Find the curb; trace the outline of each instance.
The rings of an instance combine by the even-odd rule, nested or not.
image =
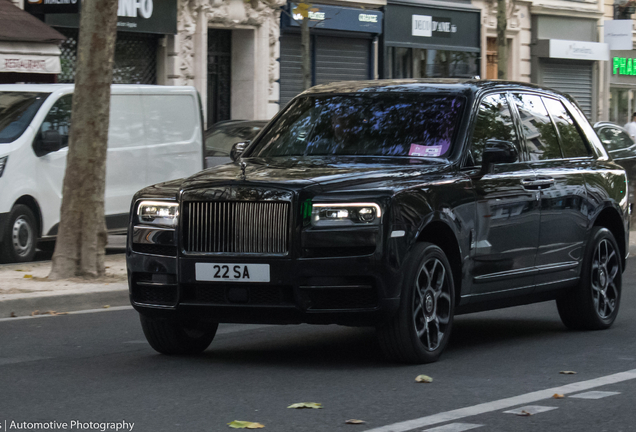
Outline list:
[[[0,301],[0,318],[6,318],[20,316],[29,316],[35,311],[40,311],[40,313],[45,313],[49,311],[64,312],[69,312],[82,310],[103,308],[105,306],[130,306],[130,301],[127,286],[125,290],[121,288],[113,290],[90,292],[84,292],[62,293],[53,295],[24,297]]]

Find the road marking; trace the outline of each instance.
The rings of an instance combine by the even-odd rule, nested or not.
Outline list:
[[[620,392],[615,392],[595,391],[591,391],[589,392],[581,393],[570,396],[570,398],[591,399],[599,399],[611,396],[620,394]]]
[[[425,430],[421,432],[461,432],[477,428],[484,426],[479,424],[459,423],[454,423],[446,425]]]
[[[504,411],[504,413],[507,413],[519,415],[532,415],[553,410],[557,409],[559,407],[553,407],[533,405],[529,405],[523,407],[514,409],[512,410]]]
[[[42,360],[46,360],[52,358],[52,357],[29,356],[19,356],[21,357],[4,358],[0,358],[0,366],[29,362]]]
[[[402,432],[446,422],[454,421],[465,418],[486,413],[507,409],[517,406],[529,404],[552,398],[555,393],[562,394],[576,393],[594,388],[630,380],[636,379],[636,369],[627,371],[590,380],[570,384],[562,386],[528,393],[512,397],[440,413],[407,421],[400,422],[385,426],[368,430],[365,432]]]
[[[103,312],[112,311],[131,310],[134,308],[131,306],[116,306],[114,307],[93,309],[76,311],[67,312],[59,313],[56,315],[46,314],[30,316],[31,315],[5,318],[0,318],[0,322],[14,321],[19,320],[38,318],[42,318],[67,315],[84,314]]]

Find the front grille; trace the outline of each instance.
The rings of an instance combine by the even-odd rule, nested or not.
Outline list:
[[[174,305],[177,301],[177,289],[176,285],[148,285],[141,283],[132,285],[132,298],[135,303],[157,305]]]
[[[212,284],[182,284],[183,294],[182,302],[186,303],[203,304],[236,304],[259,305],[269,305],[280,306],[293,304],[293,292],[291,287],[287,286],[268,285],[260,286],[210,285]]]
[[[350,287],[300,287],[301,296],[307,304],[308,309],[313,310],[352,309],[364,309],[377,307],[378,301],[378,296],[376,290],[370,286]]]
[[[288,253],[289,202],[230,202],[188,202],[184,203],[183,232],[183,242],[186,252],[213,253],[250,253],[283,254]]]

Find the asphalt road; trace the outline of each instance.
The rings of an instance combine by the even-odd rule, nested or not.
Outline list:
[[[387,363],[379,353],[373,330],[332,326],[258,326],[222,325],[214,342],[202,356],[188,358],[157,355],[145,342],[136,313],[131,309],[0,321],[0,431],[27,422],[133,422],[135,431],[225,431],[232,420],[260,421],[268,431],[431,431],[452,432],[467,430],[503,432],[516,431],[636,431],[636,259],[628,260],[621,311],[615,325],[606,332],[569,332],[561,324],[553,302],[458,317],[451,343],[439,362],[422,366],[406,366]],[[299,402],[322,402],[323,409],[287,410],[288,405]],[[527,417],[504,412],[517,408],[546,410]],[[431,384],[418,384],[413,380],[421,373],[433,377]],[[363,425],[344,424],[347,419],[364,419]],[[48,430],[92,430],[75,426]],[[590,393],[600,399],[574,397]],[[553,393],[564,393],[563,399],[550,398]],[[569,376],[558,373],[565,370],[578,372]]]

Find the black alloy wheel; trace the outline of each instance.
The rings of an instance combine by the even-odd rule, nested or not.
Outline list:
[[[153,349],[160,353],[170,355],[189,355],[200,354],[210,345],[216,334],[218,327],[217,323],[186,322],[175,320],[150,317],[144,315],[140,315],[141,324],[145,337]]]
[[[415,246],[407,263],[407,275],[398,312],[389,322],[377,329],[379,343],[387,358],[404,363],[429,363],[437,360],[448,343],[452,329],[454,314],[454,287],[452,269],[442,249],[430,243],[420,243]]]
[[[583,262],[580,282],[578,286],[563,297],[556,300],[559,314],[564,324],[570,329],[585,330],[597,330],[609,328],[617,317],[620,302],[622,285],[622,259],[619,248],[613,235],[608,229],[595,226]]]
[[[35,216],[29,207],[25,205],[19,204],[14,206],[9,215],[6,228],[3,234],[3,240],[0,246],[0,262],[27,262],[32,261],[36,251],[38,233]]]

